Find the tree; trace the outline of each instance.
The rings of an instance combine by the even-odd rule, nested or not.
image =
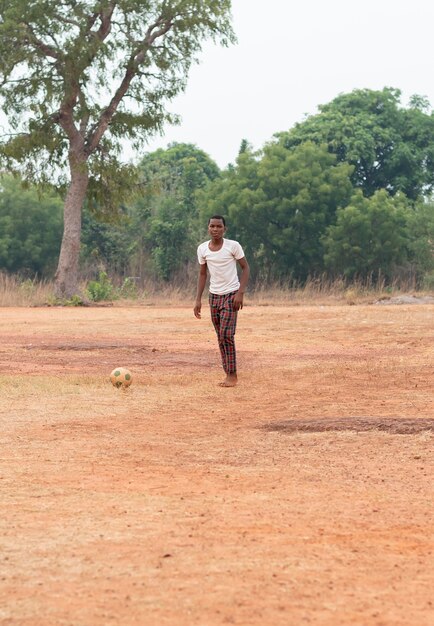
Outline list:
[[[258,200],[259,181],[258,176],[258,166],[260,153],[254,151],[247,141],[243,139],[239,151],[235,165],[229,165],[218,178],[211,182],[202,190],[198,192],[198,196],[200,227],[200,234],[204,239],[207,235],[207,221],[214,214],[222,214],[228,218],[227,238],[241,240],[248,256],[252,279],[256,278],[261,273],[262,263],[259,259],[258,250],[262,250],[262,231],[260,227],[256,228],[252,222],[252,207]]]
[[[4,269],[10,272],[18,272],[24,274],[46,276],[53,275],[60,248],[62,230],[62,204],[60,198],[53,194],[39,195],[35,188],[24,189],[20,181],[10,176],[1,176],[0,181],[0,269]]]
[[[361,277],[365,278],[371,274],[391,279],[397,267],[407,261],[410,237],[407,228],[407,223],[411,214],[407,200],[402,193],[392,197],[384,190],[378,191],[370,198],[365,198],[360,190],[353,197],[348,206],[338,209],[336,223],[328,227],[324,240],[326,267],[335,273],[350,278]]]
[[[259,212],[268,242],[266,253],[269,265],[275,267],[281,275],[291,273],[296,279],[304,280],[311,274],[317,274],[323,271],[323,250],[321,238],[327,226],[334,221],[336,210],[346,204],[352,193],[350,178],[352,167],[345,163],[336,164],[336,157],[328,152],[326,147],[307,142],[293,150],[288,150],[279,145],[271,145],[267,147],[259,167],[260,187],[267,200],[262,205]]]
[[[407,228],[409,236],[409,243],[410,257],[416,268],[417,274],[422,277],[425,273],[431,275],[434,271],[434,203],[432,200],[417,203],[413,210],[408,213]]]
[[[1,143],[1,151],[10,166],[39,181],[60,173],[64,175],[58,179],[67,187],[64,208],[64,230],[56,278],[56,289],[59,296],[69,297],[77,292],[82,209],[86,196],[113,210],[132,183],[134,169],[120,163],[119,156],[123,139],[129,139],[137,149],[150,135],[162,129],[164,123],[176,121],[165,109],[166,102],[183,90],[191,63],[197,60],[203,40],[208,36],[225,44],[234,39],[230,24],[230,0],[57,0],[0,0],[0,99],[14,134]]]
[[[364,195],[371,196],[378,190],[385,189],[392,195],[402,191],[413,201],[423,195],[428,196],[434,188],[434,116],[425,97],[412,96],[409,108],[400,107],[401,92],[397,89],[385,88],[381,91],[363,89],[340,95],[331,102],[319,107],[319,114],[310,116],[287,132],[276,135],[284,146],[290,148],[306,141],[327,145],[330,152],[336,155],[339,162],[347,162],[354,166],[352,181],[354,186],[363,190]]]
[[[86,202],[83,213],[81,264],[97,272],[103,270],[125,276],[143,276],[145,272],[163,280],[170,280],[182,267],[195,258],[195,250],[199,236],[198,223],[197,191],[221,174],[219,168],[207,154],[192,144],[173,143],[166,149],[160,149],[145,155],[139,165],[139,181],[142,193],[136,201],[122,208],[111,221],[106,215],[98,216],[97,207],[90,211]]]
[[[82,241],[80,253],[81,264],[96,277],[100,271],[104,271],[126,276],[130,270],[130,263],[134,241],[133,235],[130,231],[130,221],[126,208],[123,214],[117,216],[116,221],[108,222],[99,218],[85,205],[82,218]]]
[[[305,280],[309,275],[323,271],[323,247],[321,239],[327,226],[334,221],[337,208],[347,204],[353,192],[349,177],[353,168],[347,164],[337,164],[335,156],[329,153],[326,146],[318,146],[309,141],[289,151],[278,142],[267,145],[261,156],[246,148],[239,154],[235,169],[230,169],[206,190],[204,202],[211,210],[219,210],[228,216],[231,236],[241,241],[252,268],[253,278],[259,277],[279,279],[291,276],[298,280]]]
[[[152,258],[158,277],[167,280],[171,279],[176,271],[194,258],[198,235],[198,218],[197,191],[219,176],[220,170],[213,160],[203,151],[192,144],[180,143],[173,143],[166,150],[160,149],[146,155],[140,163],[140,176],[144,189],[143,195],[131,209],[132,229],[137,233],[142,233],[141,240],[136,237],[137,243],[148,251]]]

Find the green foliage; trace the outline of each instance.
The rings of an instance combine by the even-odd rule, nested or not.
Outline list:
[[[164,280],[170,280],[177,271],[194,258],[198,235],[198,218],[197,191],[219,175],[219,169],[206,153],[190,144],[173,144],[166,150],[158,150],[145,156],[140,165],[140,197],[127,207],[121,207],[108,223],[107,217],[86,206],[83,214],[81,258],[82,264],[87,267],[109,268],[112,273],[123,275],[143,275],[144,271]]]
[[[140,173],[136,165],[120,163],[116,157],[112,155],[102,158],[101,151],[89,158],[90,174],[85,205],[88,210],[100,223],[112,223],[118,221],[122,214],[120,207],[135,200],[139,193],[138,177]]]
[[[116,290],[108,276],[106,272],[101,271],[99,274],[98,280],[94,280],[89,282],[86,289],[87,294],[90,300],[94,302],[105,301],[116,299],[118,296]]]
[[[434,271],[430,271],[423,275],[422,283],[422,287],[427,290],[433,291],[434,293]]]
[[[326,252],[324,258],[326,267],[336,274],[351,278],[360,277],[364,278],[371,274],[380,275],[390,280],[397,267],[404,264],[408,259],[409,234],[406,227],[410,211],[406,198],[402,195],[392,197],[385,191],[378,191],[370,198],[365,198],[360,191],[353,196],[349,205],[337,210],[336,224],[329,226],[323,239]]]
[[[352,182],[356,188],[361,188],[367,197],[384,188],[393,195],[401,191],[414,201],[421,195],[429,195],[434,187],[434,117],[428,110],[429,104],[424,98],[413,96],[408,109],[400,107],[400,90],[385,88],[381,91],[359,90],[339,96],[329,103],[319,107],[319,113],[309,117],[289,131],[277,136],[284,146],[290,148],[307,141],[327,145],[329,151],[336,155],[338,160],[353,165]]]
[[[85,306],[86,304],[82,297],[76,294],[69,298],[61,298],[54,296],[48,298],[46,304],[50,306],[61,306],[74,307]]]
[[[86,290],[86,294],[92,302],[111,301],[121,298],[134,299],[138,299],[138,292],[136,283],[132,277],[126,277],[123,282],[120,288],[115,287],[105,271],[100,271],[97,280],[93,280],[88,282]]]
[[[137,251],[142,247],[146,250],[152,260],[157,276],[167,281],[181,268],[194,258],[198,235],[198,207],[197,192],[219,176],[219,169],[206,153],[191,144],[178,144],[174,143],[166,150],[158,150],[145,156],[141,163],[143,186],[143,196],[130,210],[132,229],[138,233],[143,233],[141,242],[137,241]]]
[[[191,64],[198,60],[203,41],[208,38],[226,45],[235,39],[230,22],[231,0],[57,0],[0,0],[0,105],[10,125],[0,145],[0,158],[9,171],[15,170],[28,180],[55,183],[65,190],[64,232],[56,275],[56,292],[63,297],[73,295],[78,289],[81,212],[86,199],[106,215],[117,211],[120,202],[135,192],[135,168],[121,163],[120,156],[125,139],[136,148],[145,145],[150,136],[161,131],[167,122],[174,123],[178,119],[166,111],[166,104],[184,89]]]
[[[434,272],[434,202],[430,201],[421,201],[415,205],[413,210],[409,212],[407,220],[407,230],[409,238],[409,249],[412,261],[420,275],[427,274],[428,283],[430,273]]]
[[[222,214],[231,217],[228,224],[228,238],[242,237],[250,220],[250,203],[259,186],[258,171],[259,152],[255,153],[247,142],[243,139],[235,166],[229,166],[220,176],[198,192],[197,198],[201,227],[201,236],[206,236],[208,218],[213,214]],[[259,230],[257,234],[257,238],[251,241],[253,248],[256,240],[259,244],[261,239]],[[232,219],[235,213],[239,214],[235,223]]]
[[[128,299],[133,300],[137,299],[139,295],[138,292],[137,285],[133,277],[126,277],[123,282],[119,291],[119,297]]]
[[[431,288],[434,265],[434,204],[428,196],[434,184],[433,119],[427,100],[414,95],[407,110],[399,106],[399,90],[384,89],[381,93],[364,90],[341,96],[287,133],[282,133],[256,153],[244,139],[235,163],[222,172],[207,154],[192,144],[175,144],[145,155],[137,169],[131,166],[116,170],[116,156],[110,156],[117,143],[110,134],[88,158],[90,182],[82,222],[81,261],[86,270],[100,273],[88,286],[88,298],[94,301],[137,297],[135,278],[127,278],[117,290],[107,275],[151,277],[168,281],[178,277],[196,258],[196,245],[205,238],[208,216],[220,212],[228,218],[228,237],[241,241],[256,279],[307,280],[309,276],[327,273],[362,279],[376,274],[391,281],[398,271],[410,270],[426,288]],[[34,188],[24,190],[16,180],[3,176],[0,191],[0,268],[25,273],[51,274],[61,239],[60,201],[52,194],[38,195]],[[64,304],[83,304],[82,297],[57,299]],[[121,203],[125,184],[130,190],[128,203]],[[32,290],[31,281],[23,283],[22,290]]]
[[[120,164],[118,158],[122,141],[129,138],[136,147],[143,146],[149,136],[161,130],[166,122],[176,122],[177,118],[165,110],[165,104],[184,89],[191,64],[198,58],[204,40],[208,38],[226,45],[235,39],[230,23],[231,0],[120,0],[113,2],[60,0],[53,2],[46,0],[0,0],[0,103],[13,132],[0,147],[10,167],[15,163],[26,175],[39,179],[51,178],[68,167],[68,148],[80,142],[93,181],[91,193],[106,201],[112,190],[116,196],[121,188],[128,190],[127,167]],[[114,181],[114,175],[123,168],[121,177]]]
[[[347,202],[352,192],[350,178],[352,167],[346,164],[336,164],[336,158],[328,152],[325,146],[317,146],[311,143],[306,143],[290,151],[277,144],[268,146],[259,165],[260,190],[266,201],[257,207],[257,214],[266,236],[265,240],[267,244],[265,253],[269,266],[277,269],[280,276],[290,273],[298,280],[305,280],[309,274],[321,273],[323,267],[323,251],[321,237],[328,225],[333,221],[336,210]]]
[[[326,227],[333,221],[336,209],[348,201],[352,193],[352,188],[349,178],[352,168],[346,164],[336,164],[336,157],[329,153],[326,147],[307,143],[290,150],[286,149],[281,143],[272,143],[265,148],[262,157],[245,148],[239,155],[234,169],[229,169],[222,178],[209,186],[202,198],[202,203],[208,207],[208,213],[223,212],[229,219],[230,236],[241,241],[255,276],[278,278],[290,275],[299,280],[303,280],[310,274],[322,271],[323,249],[321,239]]]
[[[43,276],[49,276],[53,274],[60,247],[62,232],[62,219],[61,200],[53,193],[41,193],[35,188],[24,188],[20,180],[7,176],[1,176],[0,181],[0,268],[8,271],[17,273]]]
[[[76,307],[85,305],[84,301],[79,295],[75,294],[70,298],[62,301],[62,305],[65,306]]]
[[[173,222],[165,221],[154,217],[151,222],[147,238],[151,245],[152,254],[157,270],[159,276],[165,280],[169,280],[172,274],[181,264],[185,264],[187,260],[182,254],[186,247],[188,232],[187,234],[188,223],[182,220],[178,220]]]
[[[109,268],[111,273],[122,275],[129,273],[131,255],[134,248],[133,234],[130,230],[131,222],[128,211],[125,207],[119,208],[116,216],[112,214],[110,222],[104,222],[105,217],[92,211],[86,206],[83,212],[82,227],[82,240],[80,257],[82,266],[86,268]]]

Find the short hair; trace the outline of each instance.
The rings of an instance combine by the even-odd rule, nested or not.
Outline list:
[[[222,221],[224,226],[226,226],[225,218],[221,215],[214,215],[210,217],[208,221],[208,225],[209,225],[211,220],[214,219],[218,219]]]

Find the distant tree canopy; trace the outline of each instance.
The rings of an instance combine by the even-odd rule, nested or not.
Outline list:
[[[201,148],[188,143],[176,144],[144,155],[137,167],[136,178],[140,192],[137,201],[119,205],[115,214],[107,214],[102,205],[87,203],[83,217],[82,265],[89,272],[104,270],[123,276],[146,277],[166,281],[181,280],[189,266],[196,267],[196,245],[205,238],[207,219],[214,213],[226,215],[228,224],[227,236],[241,241],[252,269],[252,280],[305,281],[312,276],[343,277],[350,280],[380,277],[389,282],[397,278],[416,277],[422,285],[434,285],[434,221],[432,148],[432,116],[425,98],[414,96],[408,109],[400,107],[398,90],[379,91],[359,90],[339,97],[287,132],[277,134],[260,150],[254,151],[247,140],[242,141],[236,161],[222,171]],[[9,267],[13,272],[29,264],[23,258]],[[60,244],[52,239],[53,249]]]
[[[326,268],[336,274],[350,278],[372,274],[391,280],[397,268],[402,267],[409,259],[409,233],[407,228],[411,210],[404,195],[390,196],[386,190],[380,190],[367,199],[359,190],[354,194],[348,205],[337,209],[335,223],[330,225],[323,236],[323,242],[325,250],[324,263]]]
[[[300,279],[304,279],[310,274],[321,271],[323,267],[323,250],[321,240],[327,226],[333,222],[337,208],[344,205],[349,201],[353,189],[349,177],[353,168],[347,164],[336,164],[336,157],[328,152],[325,147],[308,142],[290,151],[280,144],[271,144],[265,148],[261,159],[257,161],[253,153],[245,149],[239,155],[236,169],[227,171],[227,183],[224,177],[209,186],[201,197],[202,205],[211,207],[211,212],[222,212],[228,216],[229,227],[234,236],[240,238],[252,265],[253,271],[276,278],[291,274]]]
[[[362,189],[364,195],[369,196],[383,188],[393,195],[401,191],[411,200],[430,195],[434,185],[434,116],[429,110],[429,103],[423,98],[415,96],[411,99],[409,108],[400,107],[401,91],[384,87],[383,91],[358,90],[339,96],[329,103],[319,107],[319,114],[311,116],[288,131],[277,135],[280,142],[288,149],[308,141],[326,145],[329,151],[337,156],[338,161],[353,165],[352,183],[355,187]]]
[[[19,181],[10,176],[3,175],[0,179],[0,270],[4,270],[28,275],[53,276],[56,265],[60,247],[62,228],[62,202],[58,196],[46,194],[41,197],[34,188],[24,189]]]
[[[198,209],[196,197],[197,191],[219,176],[219,169],[206,153],[190,144],[173,144],[166,150],[159,150],[146,156],[140,164],[141,178],[144,191],[143,197],[136,205],[135,221],[143,233],[143,243],[153,260],[157,274],[165,280],[169,280],[180,268],[185,267],[193,257],[198,235]]]
[[[434,268],[433,250],[434,232],[432,228],[434,207],[431,201],[434,182],[434,117],[425,98],[414,95],[408,108],[400,107],[400,91],[386,88],[381,91],[359,90],[338,97],[289,131],[279,133],[256,155],[243,141],[236,164],[223,173],[221,178],[206,188],[202,205],[227,214],[232,234],[242,240],[252,262],[253,275],[280,278],[287,276],[303,281],[308,276],[326,272],[330,275],[342,275],[352,279],[376,275],[387,279],[407,273],[420,275]]]
[[[198,219],[197,192],[220,175],[220,170],[207,154],[192,144],[173,143],[166,150],[160,149],[146,155],[139,164],[138,179],[142,193],[137,201],[124,209],[117,222],[104,225],[86,210],[84,215],[83,232],[83,259],[87,264],[97,262],[97,266],[110,267],[122,273],[127,271],[136,276],[146,272],[153,277],[167,281],[194,259],[195,249],[200,230]]]

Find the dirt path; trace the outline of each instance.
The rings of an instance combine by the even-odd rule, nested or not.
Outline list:
[[[0,626],[140,626],[289,625],[431,626],[434,622],[434,305],[396,306],[286,307],[245,307],[240,316],[238,334],[240,385],[232,390],[216,386],[222,377],[215,340],[209,319],[195,320],[189,307],[174,308],[2,309],[0,317],[0,501]],[[130,367],[135,379],[127,392],[114,389],[108,382],[109,371],[118,365]]]

